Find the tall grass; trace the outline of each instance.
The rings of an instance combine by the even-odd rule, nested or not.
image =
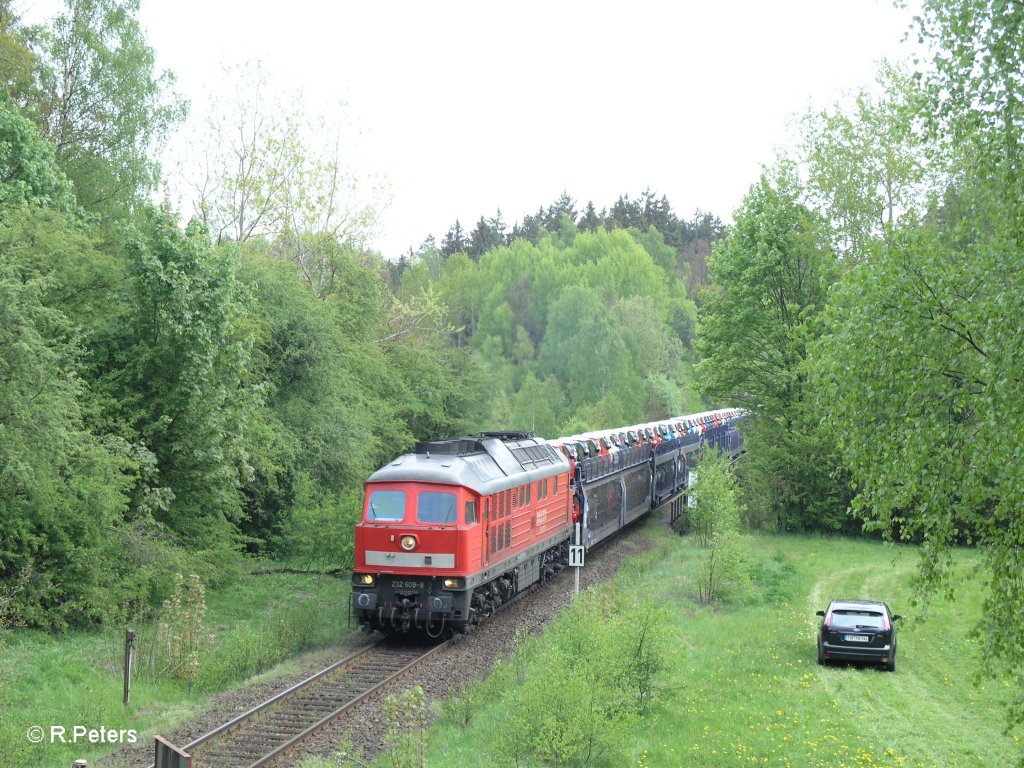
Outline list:
[[[244,577],[225,589],[206,593],[206,616],[194,674],[187,679],[171,679],[148,665],[151,650],[166,638],[158,621],[134,627],[140,632],[136,642],[138,663],[129,707],[122,705],[123,626],[90,632],[73,632],[57,636],[34,631],[13,631],[0,638],[0,764],[5,768],[30,768],[71,765],[76,758],[94,759],[112,748],[106,745],[29,743],[27,728],[36,724],[48,730],[51,725],[99,727],[138,730],[140,741],[151,742],[154,733],[171,731],[177,722],[200,708],[209,693],[223,690],[282,661],[297,651],[327,645],[350,633],[347,621],[348,584],[346,579],[290,574],[274,574]]]
[[[1020,736],[1003,734],[1005,689],[1000,682],[976,682],[977,644],[969,635],[977,618],[979,586],[972,574],[977,555],[969,551],[955,552],[958,586],[954,600],[933,603],[926,616],[911,604],[911,582],[917,551],[869,541],[807,536],[751,536],[751,586],[729,604],[703,605],[698,600],[702,550],[687,539],[670,536],[653,520],[646,530],[659,544],[600,593],[648,595],[667,611],[659,632],[670,650],[648,706],[605,755],[592,755],[587,765],[615,767],[708,766],[772,766],[796,768],[948,768],[1011,765],[1020,750]],[[527,680],[497,673],[473,689],[470,707],[451,703],[430,730],[426,766],[513,766],[507,751],[493,748],[502,743],[522,685],[544,689],[546,671],[512,661],[511,666],[529,671]],[[843,596],[882,599],[908,618],[901,628],[897,672],[892,674],[870,667],[816,665],[814,611]]]

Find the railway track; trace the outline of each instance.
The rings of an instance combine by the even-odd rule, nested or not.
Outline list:
[[[450,640],[427,648],[391,645],[384,640],[356,651],[314,675],[187,744],[181,748],[192,756],[192,768],[256,768],[267,765],[335,719],[342,716],[371,694],[382,688],[416,665],[448,645]]]
[[[465,635],[457,636],[433,646],[411,646],[409,637],[392,644],[385,639],[357,650],[308,678],[181,747],[183,751],[192,755],[192,768],[255,768],[272,765],[287,752],[336,720],[344,721],[346,713],[352,714],[359,703],[395,680]],[[497,608],[496,613],[503,613],[538,589],[534,586],[518,594]],[[565,583],[569,568],[544,584]],[[603,541],[598,549],[606,549]],[[151,762],[146,768],[156,768]]]

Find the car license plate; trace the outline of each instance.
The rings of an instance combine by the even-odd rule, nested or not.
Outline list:
[[[847,634],[843,636],[844,641],[851,642],[856,642],[865,643],[869,642],[869,636],[865,635],[855,635]]]

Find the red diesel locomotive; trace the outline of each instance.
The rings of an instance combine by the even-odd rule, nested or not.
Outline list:
[[[487,616],[511,596],[552,573],[565,562],[573,512],[569,461],[545,441],[524,433],[486,433],[480,436],[423,443],[372,475],[367,481],[363,521],[356,528],[356,566],[353,581],[353,605],[361,625],[387,632],[419,629],[438,634],[447,628],[459,630]]]
[[[685,490],[688,463],[693,466],[705,442],[737,453],[742,443],[732,422],[742,415],[732,409],[613,431],[608,435],[634,435],[620,447],[596,432],[586,441],[594,448],[579,456],[580,437],[546,441],[529,433],[499,432],[421,443],[413,453],[400,456],[367,479],[362,521],[356,526],[352,600],[354,615],[364,628],[389,634],[423,630],[434,637],[448,631],[462,631],[485,618],[513,596],[567,566],[570,540],[577,522],[582,526],[581,544],[596,544],[658,506],[679,500]]]

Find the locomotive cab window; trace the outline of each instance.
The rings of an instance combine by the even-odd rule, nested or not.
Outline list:
[[[475,524],[477,521],[477,517],[476,504],[475,500],[467,500],[465,503],[465,524]]]
[[[370,495],[367,506],[366,517],[368,521],[380,520],[387,521],[403,521],[405,514],[405,492],[396,490],[375,490]]]
[[[422,523],[449,524],[457,522],[457,502],[455,493],[420,491],[417,502],[417,521]]]

